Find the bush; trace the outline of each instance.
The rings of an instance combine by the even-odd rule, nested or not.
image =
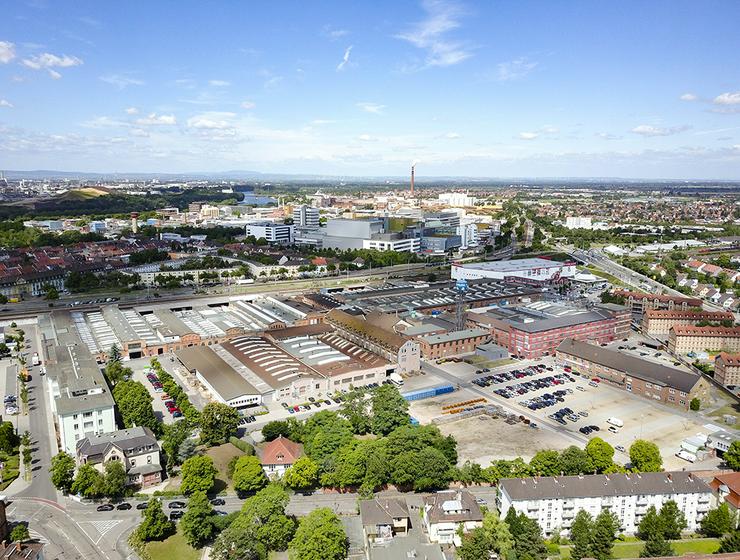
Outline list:
[[[229,442],[243,452],[248,455],[254,455],[254,447],[249,443],[234,436],[229,437]]]

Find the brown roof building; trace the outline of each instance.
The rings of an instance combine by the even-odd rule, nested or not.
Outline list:
[[[727,311],[701,311],[676,309],[672,310],[654,309],[648,309],[643,315],[641,327],[643,334],[654,337],[667,336],[671,328],[675,326],[690,325],[695,325],[702,322],[717,323],[727,322],[734,323],[734,314]]]
[[[733,353],[721,352],[715,359],[714,370],[715,368],[714,379],[723,385],[729,387],[734,387],[740,385],[740,353]]]
[[[262,451],[260,461],[266,474],[271,477],[282,476],[288,468],[290,468],[303,454],[303,449],[302,445],[281,436],[266,444]]]
[[[625,298],[625,305],[629,306],[634,314],[642,314],[648,309],[663,309],[672,310],[676,309],[687,310],[691,308],[701,308],[703,303],[701,299],[682,296],[676,296],[661,294],[652,294],[623,290],[616,290],[613,295]]]
[[[469,492],[464,490],[450,490],[446,491],[440,491],[430,496],[425,497],[423,506],[422,519],[430,541],[436,543],[461,545],[461,540],[457,530],[462,529],[462,533],[467,533],[478,527],[482,526],[483,514],[473,495]]]
[[[675,354],[687,354],[691,352],[716,351],[726,351],[732,353],[740,352],[740,327],[704,326],[703,327],[682,325],[673,327],[669,333],[668,350]]]
[[[731,472],[715,476],[709,485],[718,495],[722,499],[727,502],[729,506],[735,510],[740,509],[740,472]]]

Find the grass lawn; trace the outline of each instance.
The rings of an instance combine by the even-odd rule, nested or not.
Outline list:
[[[501,360],[492,361],[482,356],[475,355],[464,358],[465,362],[471,365],[477,366],[484,367],[491,369],[504,366],[516,362],[516,360],[510,358],[506,358]]]
[[[719,547],[719,539],[684,539],[686,540],[670,541],[677,556],[689,554],[713,554]],[[613,551],[613,558],[617,559],[622,558],[639,558],[644,542],[637,540],[632,540],[625,542],[616,542]],[[570,558],[570,546],[560,546],[560,552],[561,558],[565,560]]]
[[[616,286],[626,286],[623,282],[614,276],[603,271],[599,269],[592,265],[589,265],[585,267],[586,270],[596,276],[603,278],[611,283]]]
[[[0,454],[0,460],[3,464],[2,475],[2,479],[0,482],[0,490],[4,490],[6,488],[19,476],[20,460],[20,456],[18,450],[16,452],[10,455]]]
[[[202,557],[202,552],[193,548],[187,544],[182,534],[179,530],[176,534],[171,536],[165,540],[160,542],[153,541],[146,544],[146,549],[152,560],[198,560]]]
[[[219,474],[217,476],[214,491],[219,492],[227,489],[232,491],[231,482],[226,475],[229,462],[234,457],[238,457],[246,454],[231,443],[226,443],[219,446],[212,447],[206,450],[206,454],[212,458]]]
[[[720,419],[725,415],[731,415],[740,420],[740,406],[735,404],[727,404],[711,412],[707,413],[707,416]]]

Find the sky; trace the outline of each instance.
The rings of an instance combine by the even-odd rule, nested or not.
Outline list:
[[[256,1],[134,0],[123,2],[44,0],[0,0],[0,169],[105,172],[211,172],[242,170],[275,173],[357,176],[406,175],[415,160],[417,176],[534,177],[604,177],[692,179],[740,179],[740,1],[685,0],[622,1],[430,0]]]

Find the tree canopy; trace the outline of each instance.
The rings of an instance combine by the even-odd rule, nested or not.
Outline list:
[[[198,491],[207,492],[213,487],[217,470],[210,456],[204,455],[197,455],[188,459],[182,464],[181,471],[182,480],[180,489],[183,494],[188,495]]]

